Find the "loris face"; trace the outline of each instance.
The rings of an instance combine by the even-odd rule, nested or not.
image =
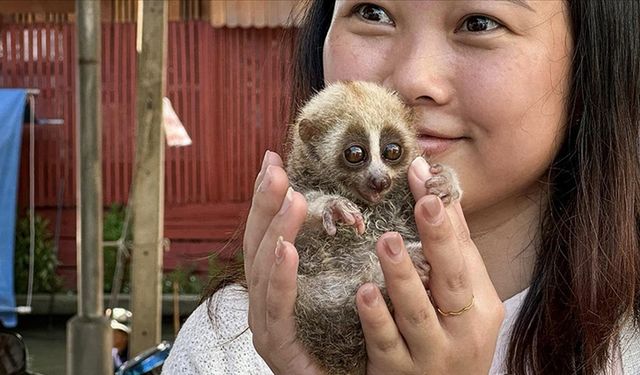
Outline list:
[[[411,124],[412,113],[395,94],[373,83],[361,82],[343,82],[329,86],[312,99],[303,109],[297,121],[297,134],[305,150],[315,174],[323,177],[323,185],[331,185],[331,189],[340,191],[343,196],[368,204],[377,204],[392,190],[397,180],[406,178],[406,172],[411,162],[417,155],[417,149],[415,132]]]
[[[411,160],[415,157],[410,140],[398,128],[391,126],[384,126],[380,128],[368,129],[360,124],[354,124],[346,128],[340,140],[337,140],[334,155],[337,168],[336,179],[340,184],[354,196],[366,202],[374,204],[379,203],[392,188],[397,179],[404,177]]]

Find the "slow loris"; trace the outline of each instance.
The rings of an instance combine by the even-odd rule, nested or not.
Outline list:
[[[364,339],[355,304],[355,295],[358,288],[366,282],[373,282],[381,289],[389,307],[392,308],[386,293],[384,280],[375,249],[376,240],[385,232],[396,231],[402,235],[409,253],[422,277],[426,277],[429,267],[424,258],[418,236],[413,212],[414,200],[408,188],[407,171],[410,164],[420,153],[413,127],[414,115],[411,109],[403,104],[398,95],[374,83],[353,81],[331,84],[312,98],[301,110],[290,133],[291,147],[287,162],[287,170],[292,187],[306,196],[309,207],[306,221],[295,242],[299,255],[298,292],[295,309],[298,336],[310,353],[329,374],[364,374],[366,361]],[[435,175],[426,182],[425,187],[430,193],[440,196],[446,204],[461,195],[457,179],[449,167],[433,166],[431,172]]]

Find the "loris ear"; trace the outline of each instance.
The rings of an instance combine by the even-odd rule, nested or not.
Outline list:
[[[301,119],[298,124],[298,132],[301,139],[304,143],[308,143],[318,136],[322,130],[320,127],[314,125],[309,119]]]

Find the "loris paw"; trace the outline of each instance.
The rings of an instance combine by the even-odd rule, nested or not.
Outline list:
[[[325,231],[330,235],[335,235],[337,231],[336,223],[341,222],[345,224],[353,226],[356,230],[358,234],[363,234],[365,230],[364,220],[359,208],[351,201],[345,198],[332,198],[326,202],[322,214],[322,220]]]
[[[438,164],[431,165],[430,171],[433,176],[425,181],[425,187],[428,194],[437,195],[443,202],[446,205],[455,200],[460,198],[462,193],[459,182],[455,173],[451,168]]]

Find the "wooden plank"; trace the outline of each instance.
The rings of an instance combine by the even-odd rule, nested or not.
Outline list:
[[[161,277],[163,258],[162,240],[164,236],[163,232],[164,202],[164,152],[165,142],[162,127],[162,98],[165,94],[166,85],[167,19],[167,2],[146,2],[143,8],[142,49],[138,66],[137,95],[136,103],[137,113],[136,172],[134,199],[134,209],[133,230],[134,248],[132,252],[132,307],[133,317],[130,350],[132,355],[136,355],[159,342],[161,335]]]
[[[198,65],[198,42],[196,30],[199,21],[192,21],[187,24],[189,35],[190,47],[189,45],[190,63],[191,83],[188,88],[189,99],[188,103],[189,107],[188,114],[185,118],[187,124],[192,124],[196,123],[195,116],[197,109],[197,94],[199,86]],[[187,147],[185,148],[180,148],[181,153],[185,156],[184,162],[189,171],[189,176],[183,181],[190,186],[189,193],[188,202],[199,202],[201,197],[199,191],[199,181],[201,177],[197,172],[198,159],[197,154],[198,150],[193,147]],[[192,133],[195,138],[201,140],[197,144],[201,144],[202,138],[199,133],[199,129],[195,128]]]
[[[209,3],[210,7],[209,12],[209,17],[212,27],[221,27],[226,25],[226,0],[218,0],[216,1],[210,1]]]
[[[198,22],[197,26],[196,35],[198,39],[198,43],[196,47],[198,51],[196,64],[197,68],[198,85],[194,102],[195,115],[191,124],[185,125],[188,132],[192,133],[197,128],[194,124],[203,124],[197,137],[199,140],[198,144],[204,145],[204,142],[211,139],[210,133],[211,127],[204,124],[204,117],[200,116],[204,108],[202,100],[203,95],[207,92],[206,87],[207,82],[202,71],[208,71],[205,65],[205,60],[202,59],[206,45],[204,41],[208,24],[204,22]],[[207,185],[205,181],[206,175],[204,165],[208,162],[205,150],[208,147],[199,147],[197,150],[197,161],[195,172],[198,177],[199,202],[205,202],[208,200],[206,188]],[[211,105],[207,104],[208,108]]]

